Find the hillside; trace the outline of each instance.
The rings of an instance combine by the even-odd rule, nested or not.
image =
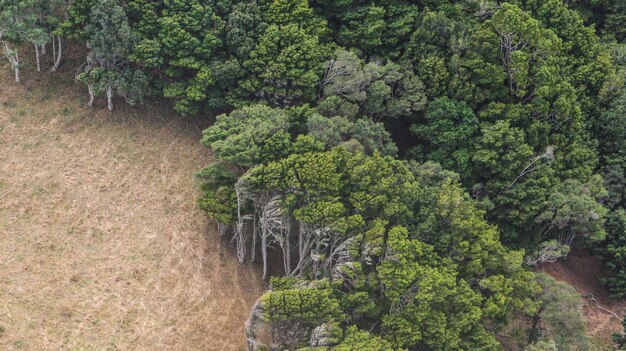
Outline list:
[[[195,206],[197,195],[193,174],[210,160],[207,150],[198,143],[199,132],[191,123],[172,116],[160,106],[108,113],[100,109],[88,109],[73,82],[56,76],[53,83],[27,76],[21,86],[12,84],[3,62],[0,93],[0,350],[240,350],[243,346],[242,326],[248,315],[249,307],[262,291],[262,284],[253,265],[239,265],[227,241],[219,238],[203,213]]]

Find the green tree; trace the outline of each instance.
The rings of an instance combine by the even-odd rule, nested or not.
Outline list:
[[[471,180],[471,158],[473,153],[475,140],[478,136],[479,128],[478,120],[471,110],[465,103],[461,103],[445,98],[441,98],[430,103],[425,115],[425,122],[418,124],[414,124],[410,130],[427,143],[422,158],[437,162],[446,168],[458,172],[465,181]]]
[[[601,176],[594,176],[588,183],[582,183],[577,180],[568,179],[558,186],[547,200],[545,210],[537,217],[536,222],[544,225],[543,235],[557,236],[560,242],[570,246],[576,238],[582,238],[592,241],[602,241],[606,235],[604,228],[605,218],[608,211],[598,202],[608,195],[602,184]]]
[[[395,350],[388,342],[381,338],[372,335],[366,331],[360,330],[356,326],[351,326],[346,330],[343,342],[331,349],[334,351],[393,351]]]
[[[383,318],[382,325],[390,342],[398,348],[427,348],[431,350],[458,350],[475,349],[494,350],[498,349],[495,339],[484,331],[479,322],[481,318],[480,297],[464,280],[457,280],[455,272],[449,261],[440,261],[429,246],[416,240],[410,240],[408,231],[400,226],[390,230],[387,242],[388,247],[387,258],[378,269],[386,297],[391,305],[390,313]]]
[[[241,91],[244,95],[259,99],[276,106],[292,106],[299,102],[306,102],[313,99],[318,82],[323,72],[323,64],[329,57],[331,53],[331,48],[324,38],[327,24],[324,20],[316,16],[305,0],[275,0],[270,2],[267,8],[262,15],[264,20],[268,25],[259,38],[243,65],[248,70],[249,74],[241,83]]]
[[[608,286],[612,295],[617,296],[626,296],[626,210],[622,209],[617,209],[608,215],[606,226],[607,236],[605,240],[605,246],[599,252],[604,264],[610,273],[608,277],[603,279],[603,283]]]
[[[339,115],[352,119],[363,116],[377,120],[393,118],[400,118],[409,119],[424,108],[426,101],[423,83],[408,69],[398,64],[390,63],[383,65],[374,62],[366,63],[359,59],[354,53],[343,50],[338,50],[334,59],[327,63],[325,73],[321,83],[322,87],[322,95],[317,109],[323,114],[330,117]]]
[[[286,132],[289,128],[289,116],[284,110],[271,108],[263,105],[253,105],[217,117],[214,125],[203,132],[202,144],[211,148],[221,161],[236,165],[244,169],[250,168],[262,161],[263,146],[272,136],[279,132]],[[283,150],[283,156],[288,156],[288,150]]]
[[[531,336],[531,341],[535,341],[539,332],[538,328],[542,327],[544,339],[553,340],[558,350],[590,350],[590,345],[589,340],[585,333],[585,326],[582,316],[582,302],[579,293],[572,287],[563,282],[557,281],[545,273],[537,273],[535,277],[543,290],[539,296],[540,307],[537,313],[532,317]]]
[[[489,215],[502,229],[506,240],[514,239],[518,242],[532,242],[537,241],[540,230],[534,223],[535,218],[541,213],[553,182],[552,169],[551,165],[554,159],[554,153],[553,148],[549,147],[542,153],[538,155],[534,153],[533,148],[526,143],[523,130],[510,126],[509,121],[499,121],[495,124],[484,126],[475,151],[472,156],[474,167],[474,176],[478,183],[473,189],[475,196],[483,201],[488,201],[491,209]],[[525,233],[527,237],[519,237],[520,233]]]
[[[11,68],[14,72],[16,84],[20,82],[20,59],[18,49],[23,43],[28,42],[33,43],[38,51],[39,46],[47,42],[48,36],[44,29],[40,25],[37,14],[41,9],[44,3],[34,0],[21,1],[13,0],[2,0],[0,3],[0,42],[5,56],[9,61]],[[37,61],[39,64],[39,55],[37,55]]]
[[[87,85],[90,97],[89,104],[91,106],[96,95],[103,92],[106,94],[108,110],[112,110],[114,92],[122,96],[131,104],[141,100],[147,84],[144,74],[138,70],[134,71],[129,67],[128,56],[131,52],[134,44],[135,38],[129,24],[124,10],[117,0],[104,0],[97,3],[92,9],[85,31],[87,38],[87,46],[90,51],[87,56],[87,63],[82,71],[78,74],[77,79]]]

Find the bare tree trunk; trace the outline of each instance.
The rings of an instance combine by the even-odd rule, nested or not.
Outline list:
[[[267,232],[265,228],[262,228],[261,235],[261,248],[262,252],[263,268],[263,279],[265,280],[267,277],[267,265],[268,267],[267,260]]]
[[[58,43],[57,48],[57,50],[55,50],[55,61],[54,65],[50,71],[52,72],[56,72],[60,64],[62,55],[62,45],[60,36],[57,36]],[[53,39],[53,44],[54,42],[54,37]]]
[[[287,232],[284,237],[285,237],[285,241],[284,243],[285,247],[283,249],[284,256],[285,270],[285,274],[289,276],[292,272],[291,267],[291,245],[290,240],[289,233]]]
[[[53,60],[56,60],[56,44],[54,35],[52,35],[52,52]]]
[[[40,45],[36,44],[35,45],[36,58],[37,72],[41,72],[40,61],[39,46]]]
[[[256,209],[253,213],[253,218],[252,216],[253,222],[252,237],[251,258],[250,257],[251,262],[254,262],[256,257],[257,233],[257,216]]]
[[[89,101],[88,104],[89,106],[93,106],[94,98],[95,98],[95,94],[93,88],[94,87],[90,84],[88,84]]]
[[[5,41],[2,41],[3,48],[4,56],[8,59],[15,74],[15,82],[20,84],[19,71],[19,58],[18,51],[13,49],[9,43]],[[0,39],[3,33],[0,31]]]
[[[46,44],[42,44],[41,46],[42,52],[41,50],[42,55],[47,55],[47,50],[46,46],[47,46]]]
[[[106,89],[107,102],[107,106],[110,111],[114,110],[113,109],[113,100],[112,102],[113,95],[112,88],[109,84]]]
[[[17,50],[15,53],[14,63],[15,77],[15,81],[16,83],[20,83],[19,68],[19,58]]]

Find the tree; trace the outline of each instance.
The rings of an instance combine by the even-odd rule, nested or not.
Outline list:
[[[449,261],[439,261],[431,248],[419,241],[409,239],[409,233],[405,228],[395,227],[389,231],[387,243],[387,258],[378,269],[386,298],[391,305],[389,314],[383,317],[382,326],[386,333],[389,341],[398,348],[427,348],[431,350],[459,350],[474,349],[497,350],[498,346],[494,338],[485,332],[479,322],[481,318],[480,298],[463,279],[457,280],[455,272]]]
[[[395,63],[389,63],[382,65],[375,62],[366,63],[359,59],[354,53],[343,50],[337,50],[335,58],[326,64],[326,70],[321,82],[322,90],[318,109],[324,116],[342,116],[352,119],[364,116],[377,120],[393,118],[400,118],[409,119],[424,108],[427,100],[423,92],[424,87],[420,80],[407,68]]]
[[[106,94],[108,110],[113,110],[113,97],[114,93],[121,95],[131,104],[141,100],[147,84],[146,78],[140,70],[132,71],[128,64],[128,56],[132,51],[135,39],[127,20],[125,12],[117,0],[104,0],[97,3],[92,9],[85,31],[87,38],[87,46],[89,51],[85,68],[78,74],[77,79],[87,85],[89,93],[89,105],[92,106],[95,96],[102,92]]]
[[[607,209],[601,205],[598,201],[606,197],[607,193],[602,186],[602,179],[598,176],[594,176],[589,182],[585,183],[571,179],[565,181],[557,187],[547,200],[545,210],[537,217],[536,222],[544,225],[542,236],[547,236],[553,229],[556,233],[560,243],[571,246],[575,239],[584,238],[593,241],[602,241],[606,235],[604,228],[605,217],[607,213]]]
[[[531,333],[531,342],[535,342],[538,336],[539,328],[543,329],[543,338],[549,340],[553,340],[559,350],[589,350],[590,344],[588,338],[585,333],[585,326],[582,316],[582,302],[580,298],[580,294],[572,287],[563,282],[557,281],[545,273],[537,273],[535,276],[542,289],[539,299],[541,305],[538,311],[532,318]]]
[[[509,121],[499,121],[492,125],[485,125],[482,129],[482,135],[479,139],[475,151],[472,156],[474,167],[474,178],[479,182],[474,187],[474,196],[482,201],[487,200],[492,206],[489,214],[500,227],[506,240],[514,239],[518,242],[536,242],[539,238],[540,229],[535,227],[534,221],[544,208],[544,204],[553,181],[551,165],[554,159],[554,149],[550,146],[542,153],[538,155],[534,153],[533,148],[526,143],[523,130],[511,126]],[[527,237],[519,237],[520,233],[525,233]]]
[[[271,108],[263,105],[253,105],[217,117],[214,125],[203,132],[202,143],[211,148],[216,155],[224,162],[239,166],[245,170],[263,161],[262,157],[263,147],[267,140],[280,131],[285,132],[289,129],[288,115],[284,110]],[[288,150],[284,150],[282,156],[288,156]]]
[[[319,80],[323,70],[323,64],[331,54],[331,46],[326,43],[324,37],[326,33],[326,22],[314,14],[305,0],[290,1],[286,0],[275,0],[270,2],[263,14],[264,20],[268,25],[259,37],[254,48],[243,65],[250,73],[241,83],[241,93],[265,101],[271,105],[285,107],[312,100]]]
[[[194,115],[204,112],[223,112],[232,108],[226,96],[229,90],[233,90],[236,83],[243,73],[239,62],[222,54],[224,48],[225,22],[218,10],[224,5],[228,11],[230,5],[220,1],[210,2],[194,0],[190,1],[175,0],[163,1],[132,0],[127,4],[131,26],[138,37],[138,41],[130,57],[134,62],[146,68],[158,85],[164,97],[176,99],[175,110],[184,115]]]
[[[547,341],[543,340],[541,340],[533,344],[527,346],[524,350],[527,351],[557,351],[559,350],[556,345],[556,343],[552,340]]]
[[[375,52],[383,43],[383,36],[386,25],[385,20],[385,8],[374,4],[359,7],[354,11],[347,12],[343,17],[343,24],[339,31],[338,40],[341,43],[346,43],[353,47],[356,47],[365,52],[370,53]]]
[[[621,297],[626,295],[626,210],[622,209],[617,209],[608,215],[606,226],[607,236],[602,247],[599,251],[600,256],[609,272],[609,276],[603,279],[603,284],[607,285],[612,295]]]
[[[626,91],[625,91],[611,100],[609,106],[601,114],[595,125],[595,136],[599,142],[600,153],[605,164],[612,165],[621,165],[623,168],[626,164],[626,144],[623,142],[626,138]]]
[[[623,331],[626,331],[626,317],[623,318],[622,325],[624,330],[620,333],[614,333],[612,336],[613,342],[614,340],[615,345],[619,350],[623,350],[626,345],[626,333]]]
[[[310,116],[307,121],[308,131],[308,135],[322,142],[328,147],[333,147],[342,144],[347,147],[353,147],[363,151],[369,155],[379,152],[384,155],[392,156],[397,153],[397,148],[393,142],[390,135],[387,131],[382,123],[375,122],[368,118],[359,119],[354,122],[339,116],[327,118],[316,113]]]
[[[430,103],[425,115],[425,122],[418,124],[414,124],[410,130],[427,143],[422,158],[437,162],[446,168],[458,172],[465,181],[471,180],[471,158],[479,129],[478,120],[469,107],[464,103],[451,100],[447,98],[441,98]]]
[[[542,242],[534,253],[527,258],[527,265],[533,266],[544,263],[550,263],[555,262],[559,259],[567,256],[570,250],[570,246],[566,244],[561,243],[556,240],[550,240]]]
[[[343,341],[332,349],[334,351],[393,351],[395,350],[390,343],[383,339],[372,335],[368,331],[359,330],[356,326],[351,326],[346,331]]]
[[[46,33],[38,25],[36,12],[41,4],[36,0],[19,1],[15,0],[2,0],[0,3],[0,44],[2,46],[5,57],[9,60],[11,67],[14,72],[16,84],[20,82],[20,60],[18,51],[18,47],[25,42],[29,42],[34,43],[37,50],[39,45],[45,42],[46,38]],[[38,70],[39,68],[39,55],[37,55]]]

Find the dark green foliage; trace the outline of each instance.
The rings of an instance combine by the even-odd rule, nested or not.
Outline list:
[[[606,265],[609,271],[609,277],[604,279],[604,283],[608,285],[612,294],[621,297],[626,296],[626,212],[623,208],[610,212],[608,217],[606,226],[607,236],[605,241],[606,247],[601,250],[600,254]]]
[[[269,115],[281,116],[280,121],[287,120],[289,112],[259,106],[245,108],[219,118],[217,123],[205,132],[205,143],[212,145],[218,159],[246,170],[250,162],[259,163],[239,177],[235,187],[237,196],[231,197],[229,210],[238,218],[213,216],[224,225],[230,224],[241,249],[251,242],[271,242],[283,251],[285,274],[299,279],[273,280],[273,290],[265,296],[255,310],[268,311],[269,305],[277,311],[263,317],[273,326],[274,341],[286,347],[303,347],[307,345],[307,335],[317,328],[327,329],[332,324],[354,323],[365,330],[380,319],[381,336],[395,349],[425,347],[438,350],[499,349],[494,336],[495,327],[504,324],[509,316],[517,311],[533,312],[536,306],[532,299],[537,290],[530,273],[522,268],[523,253],[506,249],[499,241],[497,229],[484,221],[484,211],[479,211],[449,174],[440,180],[429,168],[419,168],[419,174],[426,184],[421,187],[406,163],[375,153],[369,156],[341,141],[351,128],[348,120],[331,119],[331,127],[324,125],[325,118],[314,113],[308,116],[309,136],[289,137],[281,123]],[[266,158],[248,155],[262,145],[280,143],[291,154]],[[204,206],[215,212],[214,207],[207,206],[221,177],[212,167],[204,172],[213,174],[213,180],[208,179]],[[291,304],[324,304],[332,308],[326,310],[306,309],[296,312],[280,312]],[[267,112],[264,118],[236,125],[237,116],[248,116],[255,108]],[[232,154],[224,150],[241,138],[247,146]],[[354,342],[349,334],[329,346],[347,347]],[[262,120],[279,129],[270,133],[259,124]],[[240,227],[259,226],[249,234],[238,232]],[[328,287],[331,295],[318,291],[318,283]],[[372,336],[383,348],[388,344]],[[359,338],[369,337],[359,330]],[[332,133],[328,128],[336,128],[338,135]]]
[[[473,153],[474,143],[479,130],[478,120],[469,107],[464,103],[456,102],[447,98],[441,98],[430,103],[423,123],[414,125],[411,129],[413,133],[425,142],[426,146],[421,158],[436,161],[446,168],[458,172],[465,181],[471,179],[471,158]]]

